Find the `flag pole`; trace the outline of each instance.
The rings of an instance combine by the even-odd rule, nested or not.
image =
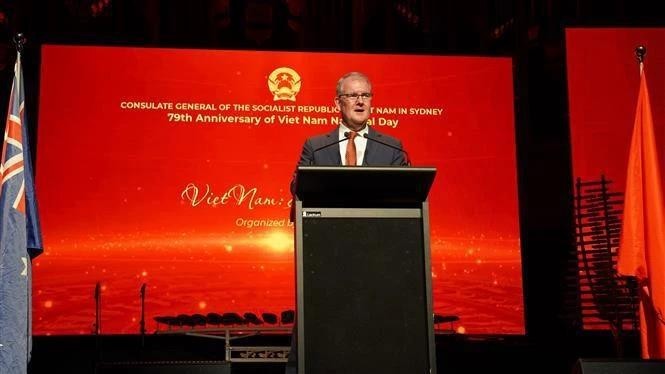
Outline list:
[[[643,46],[638,46],[634,51],[640,66],[640,81],[635,118],[628,160],[624,198],[624,205],[617,268],[618,274],[636,277],[638,282],[641,355],[643,359],[665,359],[665,321],[663,317],[665,308],[665,272],[663,268],[665,261],[665,221],[665,207],[660,173],[652,112],[644,67],[644,60],[647,49]]]
[[[19,32],[15,36],[13,40],[17,52],[17,56],[16,58],[19,64],[20,64],[21,55],[24,49],[27,40],[24,35],[25,34]],[[25,353],[26,367],[28,367],[30,362],[31,357],[32,343],[32,330],[30,322],[28,322],[27,326],[26,335],[26,346],[27,348]],[[26,321],[30,321],[32,312],[31,307],[32,300],[31,299],[31,285],[29,282],[26,291],[26,306],[27,304],[26,313]],[[15,75],[20,73],[18,71],[14,71]],[[22,75],[18,78],[22,81],[23,80]],[[15,88],[12,85],[12,95]],[[22,70],[22,67],[19,69]]]
[[[647,52],[647,50],[645,46],[644,45],[640,45],[635,48],[635,55],[639,63],[640,75],[642,74],[644,66],[644,59]]]
[[[17,33],[13,39],[17,52],[20,54],[23,52],[24,47],[27,42],[27,39],[24,34],[19,32],[20,33]]]

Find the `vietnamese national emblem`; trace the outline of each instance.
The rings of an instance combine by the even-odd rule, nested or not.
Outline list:
[[[295,101],[296,96],[300,90],[301,86],[301,79],[297,72],[290,68],[286,67],[281,67],[276,69],[269,75],[268,82],[269,89],[273,95],[274,101],[281,100],[286,100]]]

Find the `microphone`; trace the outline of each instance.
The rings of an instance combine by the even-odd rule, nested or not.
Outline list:
[[[312,151],[311,156],[312,154],[312,158],[310,161],[310,166],[312,165],[314,161],[314,157],[313,157],[315,153],[332,146],[347,140],[350,138],[350,132],[346,131],[348,132],[344,132],[344,138],[341,139],[317,148]]]
[[[363,133],[363,137],[367,139],[378,143],[388,147],[399,151],[403,153],[405,157],[405,159],[407,166],[411,166],[410,158],[409,158],[408,154],[404,149],[399,147],[380,140],[374,138],[369,136],[366,132],[364,135]]]
[[[95,321],[93,325],[94,326],[93,331],[95,335],[100,335],[101,333],[101,282],[98,281],[95,286],[94,292],[95,308]]]
[[[144,336],[146,332],[145,325],[145,305],[146,287],[146,283],[143,283],[140,289],[141,314],[140,325],[141,342],[143,346],[144,340]]]

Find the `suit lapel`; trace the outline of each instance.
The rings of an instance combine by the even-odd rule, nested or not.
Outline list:
[[[369,140],[367,140],[364,156],[362,165],[365,166],[369,166],[368,161],[375,151],[375,147],[377,146],[376,142]],[[374,138],[378,135],[377,134],[370,126],[368,129],[368,136]]]
[[[340,153],[340,147],[339,142],[337,145],[331,146],[324,150],[325,154],[325,159],[333,166],[341,166],[342,164]],[[338,140],[338,135],[339,133],[337,128],[328,134],[327,135],[327,140],[326,144],[334,142]]]

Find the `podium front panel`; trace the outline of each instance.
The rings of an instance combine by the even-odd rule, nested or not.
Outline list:
[[[428,318],[428,291],[429,262],[424,251],[425,233],[420,209],[316,209],[308,208],[301,211],[302,249],[298,283],[304,305],[299,310],[304,314],[301,322],[304,354],[304,369],[299,373],[383,373],[429,373],[431,365]]]

